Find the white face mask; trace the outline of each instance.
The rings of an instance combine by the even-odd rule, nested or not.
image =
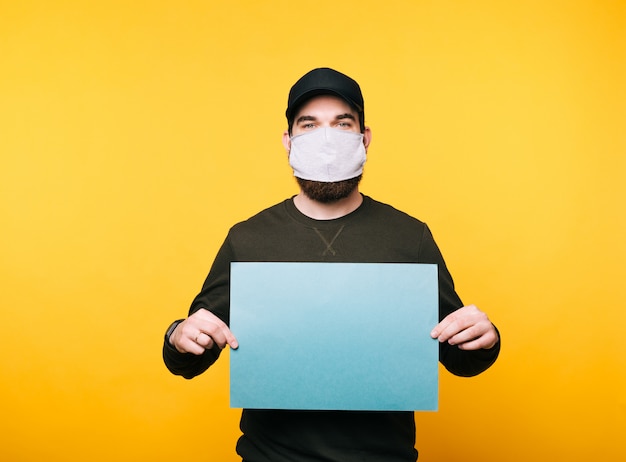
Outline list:
[[[366,160],[366,153],[362,134],[339,129],[327,128],[319,128],[313,131],[291,137],[289,160],[290,164],[294,171],[294,176],[303,179],[324,182],[335,182],[350,179],[356,177],[362,173],[364,164]]]

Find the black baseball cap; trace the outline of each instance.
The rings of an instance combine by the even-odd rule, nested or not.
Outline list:
[[[329,68],[317,68],[310,71],[300,78],[292,87],[289,93],[286,115],[288,121],[292,119],[295,115],[295,111],[307,100],[314,96],[327,94],[336,95],[343,99],[356,109],[361,119],[362,124],[364,121],[364,101],[359,84],[353,79],[344,74]]]

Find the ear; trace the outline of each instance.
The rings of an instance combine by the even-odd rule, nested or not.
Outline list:
[[[372,138],[372,133],[370,127],[365,127],[365,130],[363,134],[363,142],[366,150],[366,152],[368,148]]]
[[[285,148],[287,152],[288,155],[290,151],[290,138],[288,130],[283,133],[282,141],[283,145]]]

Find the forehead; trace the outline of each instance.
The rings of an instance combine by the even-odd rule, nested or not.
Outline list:
[[[320,95],[312,98],[304,103],[298,110],[295,115],[295,120],[302,116],[320,114],[344,114],[349,113],[358,116],[358,114],[346,101],[339,97],[331,95]]]

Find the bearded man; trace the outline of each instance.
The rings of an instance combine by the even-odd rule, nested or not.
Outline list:
[[[439,340],[439,360],[451,373],[462,376],[478,375],[494,363],[500,351],[499,333],[486,314],[473,305],[464,305],[455,290],[451,275],[427,225],[421,221],[361,193],[359,185],[372,135],[364,120],[364,101],[359,84],[348,76],[329,68],[317,68],[302,76],[290,90],[286,113],[288,128],[283,135],[283,142],[300,189],[297,195],[271,207],[232,227],[219,251],[201,290],[192,303],[187,318],[172,322],[166,333],[163,348],[164,362],[172,373],[191,378],[203,373],[215,362],[226,345],[237,349],[237,339],[228,327],[230,310],[230,264],[237,261],[258,262],[428,263],[437,265],[439,286],[439,323],[432,328],[431,336]],[[244,462],[312,462],[316,461],[359,462],[416,462],[414,414],[409,411],[320,411],[243,409],[240,427],[243,433],[235,448]],[[381,348],[390,334],[381,332],[381,339],[372,339],[372,348]],[[385,315],[387,307],[381,307],[381,316]]]

